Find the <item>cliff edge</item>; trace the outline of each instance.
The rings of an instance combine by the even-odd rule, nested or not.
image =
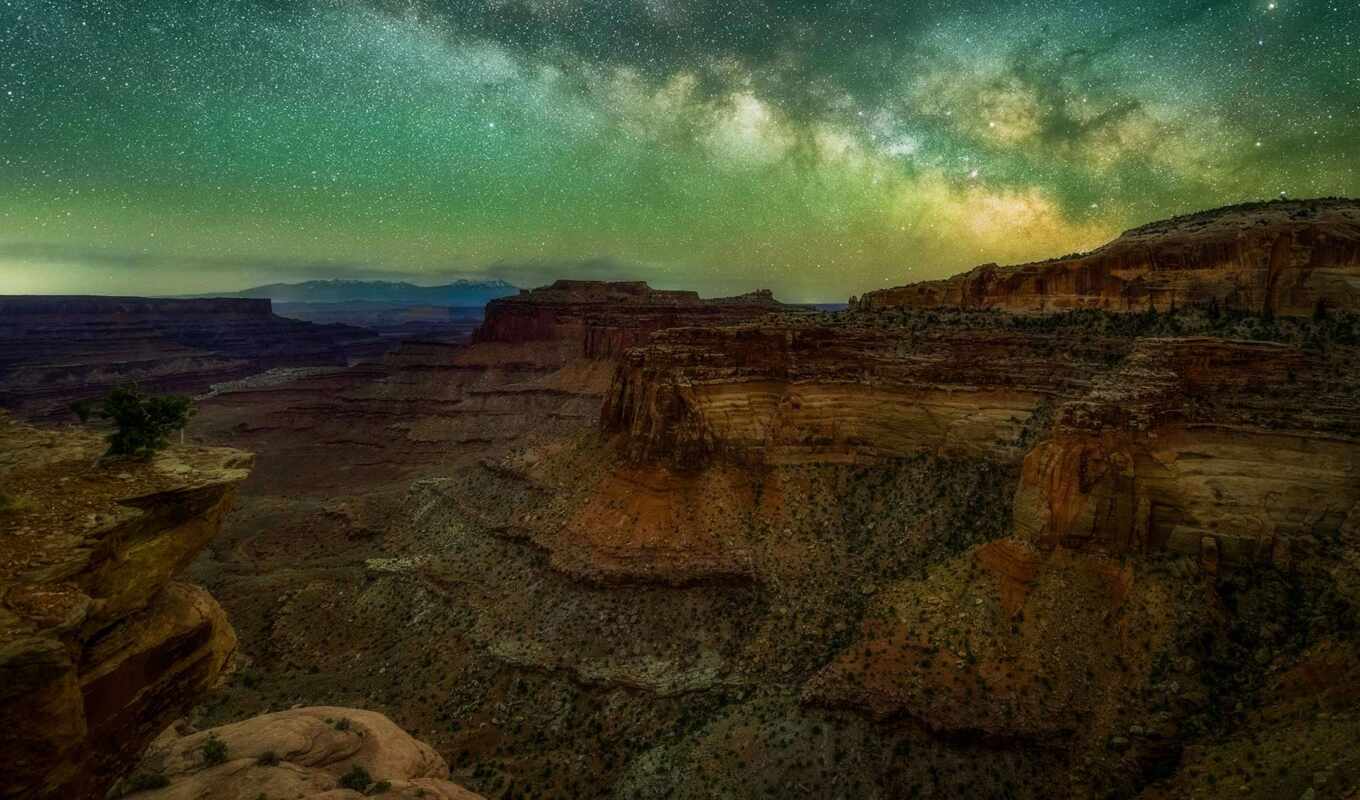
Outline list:
[[[218,530],[253,462],[251,454],[224,448],[173,448],[148,461],[94,465],[105,445],[97,434],[75,430],[40,430],[0,415],[0,649],[0,748],[6,755],[0,774],[0,796],[19,798],[101,796],[159,732],[193,705],[217,682],[236,650],[236,636],[222,609],[205,590],[175,579]]]

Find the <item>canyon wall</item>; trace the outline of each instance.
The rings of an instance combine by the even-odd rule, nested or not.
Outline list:
[[[163,299],[65,296],[0,296],[0,406],[32,418],[61,418],[72,401],[99,396],[113,386],[136,382],[151,390],[200,393],[211,385],[283,366],[345,365],[357,357],[378,354],[387,346],[372,332],[343,325],[320,325],[274,316],[268,300],[238,299]]]
[[[1226,561],[1253,560],[1288,547],[1277,539],[1339,525],[1360,499],[1360,402],[1356,347],[1307,349],[1291,344],[1229,340],[1211,337],[1145,338],[1062,328],[1026,330],[986,328],[986,316],[910,329],[850,316],[828,321],[665,331],[621,360],[602,408],[602,427],[622,436],[622,446],[633,460],[662,462],[677,470],[703,468],[716,456],[746,464],[867,463],[923,452],[1023,464],[1015,521],[1017,535],[1047,546],[1096,547],[1107,552],[1216,549]]]
[[[984,265],[954,277],[866,293],[855,305],[862,310],[953,307],[1030,313],[1092,308],[1121,312],[1169,309],[1199,303],[1214,303],[1223,308],[1283,315],[1310,315],[1321,309],[1360,309],[1360,202],[1349,200],[1305,200],[1235,206],[1162,221],[1134,229],[1091,253],[1017,266]]]
[[[1028,422],[1038,409],[1082,392],[1094,375],[1129,349],[1130,342],[1110,337],[1068,342],[1060,334],[940,327],[913,333],[842,319],[672,330],[655,335],[649,345],[629,352],[621,361],[601,413],[605,431],[627,433],[627,447],[634,458],[666,460],[677,468],[700,466],[714,453],[752,463],[843,462],[870,461],[921,452],[1017,459]]]
[[[1291,544],[1309,542],[1338,530],[1360,512],[1360,353],[1350,347],[1321,352],[1274,343],[1185,338],[1141,340],[1121,366],[1101,376],[1089,393],[1059,408],[1053,436],[1026,456],[1015,508],[1016,535],[1043,545],[1121,553],[1167,550],[1197,556],[1207,565],[1288,559]]]
[[[546,287],[521,291],[520,295],[493,300],[487,304],[485,321],[474,337],[474,342],[521,343],[535,341],[580,341],[580,356],[592,359],[610,359],[645,341],[652,332],[684,325],[712,325],[753,319],[771,313],[795,310],[776,301],[768,290],[727,298],[701,299],[696,292],[655,290],[643,282],[607,282],[560,280]]]

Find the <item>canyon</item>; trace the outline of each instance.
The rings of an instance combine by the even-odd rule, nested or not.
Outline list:
[[[1144,227],[1087,256],[998,272],[870,293],[841,313],[780,304],[768,292],[717,300],[630,283],[566,281],[492,301],[470,342],[407,340],[349,366],[229,380],[202,401],[182,446],[141,470],[190,458],[235,464],[220,534],[187,536],[174,563],[235,632],[231,671],[204,668],[188,699],[147,720],[128,753],[168,726],[134,772],[127,754],[88,756],[123,773],[165,775],[169,785],[132,793],[150,798],[223,786],[223,798],[273,773],[264,753],[278,754],[302,794],[333,785],[355,761],[284,757],[284,750],[360,753],[360,726],[398,755],[362,755],[399,796],[689,798],[806,795],[815,797],[1350,798],[1360,789],[1360,618],[1360,298],[1353,294],[1355,202],[1290,201],[1207,212]],[[207,768],[193,757],[213,737],[242,759]],[[89,471],[90,444],[52,470]],[[23,430],[52,444],[91,433]],[[87,648],[76,627],[59,626],[64,648]]]

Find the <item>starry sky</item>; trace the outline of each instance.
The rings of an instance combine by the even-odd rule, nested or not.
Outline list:
[[[776,0],[0,0],[0,292],[170,293],[229,290],[274,280],[384,276],[426,283],[485,274],[529,286],[557,277],[637,279],[716,295],[767,286],[787,301],[838,300],[866,290],[951,274],[976,264],[1042,258],[1094,247],[1130,226],[1179,213],[1253,199],[1360,194],[1360,3],[1350,0],[848,0],[833,3]]]

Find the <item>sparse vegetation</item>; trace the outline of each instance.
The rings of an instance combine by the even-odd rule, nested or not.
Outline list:
[[[31,499],[27,495],[19,494],[12,494],[4,492],[0,492],[0,515],[9,514],[16,514],[31,508],[33,504]]]
[[[371,776],[365,768],[355,763],[349,771],[339,779],[339,787],[349,789],[360,792],[365,792],[373,782]]]
[[[202,756],[206,765],[211,766],[222,764],[227,760],[228,754],[228,749],[225,743],[220,740],[215,734],[210,734],[207,740],[201,749]]]
[[[107,436],[109,445],[106,456],[148,458],[168,444],[171,434],[184,428],[195,411],[190,398],[178,395],[146,395],[136,386],[114,388],[97,407],[94,401],[85,400],[72,404],[72,410],[82,422],[98,419],[111,422],[115,429]]]

